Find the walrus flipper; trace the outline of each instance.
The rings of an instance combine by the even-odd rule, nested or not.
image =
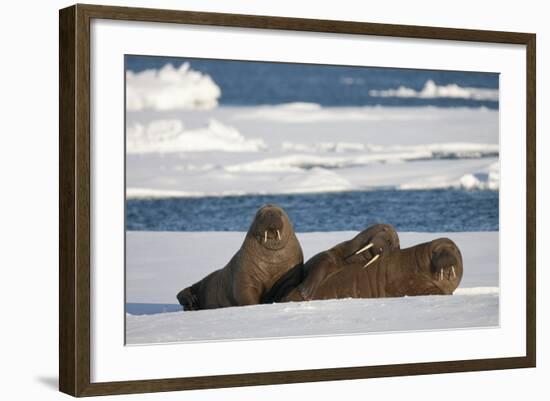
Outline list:
[[[177,299],[182,307],[183,311],[195,310],[199,309],[199,305],[198,298],[193,291],[193,287],[187,287],[179,292],[177,295]]]
[[[283,275],[267,292],[262,295],[260,303],[265,304],[273,303],[278,302],[282,299],[302,282],[304,278],[304,266],[302,262],[292,268]]]

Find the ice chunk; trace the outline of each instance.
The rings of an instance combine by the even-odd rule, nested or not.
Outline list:
[[[400,86],[396,89],[378,90],[370,90],[369,95],[373,97],[386,97],[409,98],[421,98],[425,99],[442,98],[460,98],[481,101],[499,101],[499,89],[494,89],[467,87],[462,87],[456,84],[442,85],[438,85],[432,80],[428,80],[420,91],[408,87]]]
[[[134,123],[127,128],[127,153],[172,152],[201,152],[214,150],[232,152],[254,152],[266,149],[266,143],[261,139],[246,139],[237,129],[226,125],[214,119],[210,120],[207,127],[196,129],[186,130],[181,120],[154,120],[146,125],[139,123]]]
[[[210,109],[216,107],[221,93],[220,89],[210,76],[191,69],[189,63],[185,63],[176,69],[172,64],[168,64],[158,70],[151,69],[140,72],[126,71],[126,106],[128,111],[139,111],[149,109],[158,111],[165,110],[190,109]]]

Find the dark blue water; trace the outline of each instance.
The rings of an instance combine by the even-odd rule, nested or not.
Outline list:
[[[174,304],[147,303],[126,303],[125,306],[126,313],[134,315],[145,315],[161,313],[176,312],[182,311],[182,306],[176,303]]]
[[[386,190],[312,194],[274,195],[256,195],[221,197],[155,199],[129,199],[126,203],[126,226],[128,230],[158,231],[247,231],[257,209],[267,203],[274,203],[284,208],[291,219],[297,232],[334,231],[361,230],[375,223],[390,223],[399,231],[438,232],[476,231],[495,231],[499,229],[499,191],[467,191],[446,189],[444,190],[412,190],[408,191]]]
[[[208,74],[223,91],[219,101],[221,105],[263,105],[293,102],[311,102],[326,106],[362,106],[366,105],[397,106],[478,107],[483,106],[493,109],[498,109],[498,101],[477,101],[466,99],[441,98],[433,99],[405,98],[385,98],[369,96],[369,90],[397,89],[400,85],[420,91],[428,80],[432,80],[438,85],[456,84],[462,87],[499,89],[499,77],[497,73],[425,70],[301,64],[197,59],[142,56],[125,56],[126,69],[137,72],[153,68],[158,69],[169,63],[177,67],[186,62],[190,63],[192,69]]]

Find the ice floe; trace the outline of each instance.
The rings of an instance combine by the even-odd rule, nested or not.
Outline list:
[[[400,86],[396,89],[377,90],[373,89],[369,91],[369,95],[375,97],[419,98],[423,99],[444,98],[459,98],[480,101],[499,101],[499,89],[492,89],[468,87],[462,87],[456,84],[442,85],[438,85],[432,80],[428,80],[420,91],[404,86]]]
[[[184,63],[177,69],[171,64],[167,64],[160,69],[150,69],[139,72],[126,71],[126,107],[128,111],[138,111],[150,109],[158,111],[164,110],[187,109],[210,109],[217,106],[221,91],[219,87],[209,75],[193,70],[189,63]]]

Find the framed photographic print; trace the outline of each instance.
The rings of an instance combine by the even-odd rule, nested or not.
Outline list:
[[[535,268],[535,34],[84,5],[76,5],[60,11],[60,391],[76,396],[115,394],[532,367],[536,361]]]

